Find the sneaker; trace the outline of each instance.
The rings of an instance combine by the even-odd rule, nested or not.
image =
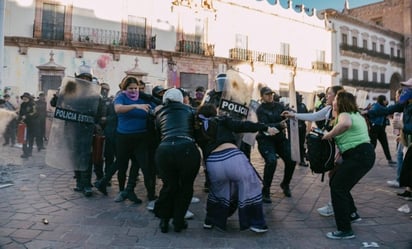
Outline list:
[[[390,180],[392,181],[387,181],[388,186],[396,188],[397,188],[401,187],[399,186],[399,182],[396,180]]]
[[[185,219],[190,219],[194,217],[194,214],[188,210],[187,210],[185,215],[184,218]]]
[[[396,165],[397,163],[397,162],[392,160],[388,160],[388,164],[391,165]]]
[[[256,233],[264,233],[268,231],[268,227],[266,226],[260,227],[256,227],[253,226],[249,227],[250,230]]]
[[[354,213],[351,213],[350,217],[351,223],[356,223],[361,221],[362,219],[358,214],[357,212],[352,212]]]
[[[192,197],[191,202],[192,203],[199,203],[200,201],[200,199],[196,197]]]
[[[282,187],[283,192],[286,197],[291,197],[291,192],[289,186],[289,185],[280,184],[281,189]]]
[[[146,207],[147,210],[152,211],[154,210],[154,208],[156,200],[151,200],[153,201],[149,201],[147,206]]]
[[[329,203],[325,206],[317,209],[317,210],[320,215],[326,217],[332,216],[334,215],[334,211],[331,203]]]
[[[353,231],[344,232],[342,231],[337,231],[333,232],[328,232],[326,235],[327,238],[339,240],[337,239],[351,239],[355,238]]]
[[[114,200],[116,202],[122,202],[126,199],[127,195],[127,192],[123,191],[120,191]]]
[[[205,221],[203,225],[203,228],[209,230],[213,228],[213,224],[212,224],[207,221]]]

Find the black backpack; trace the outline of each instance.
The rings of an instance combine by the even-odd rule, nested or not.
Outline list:
[[[315,128],[311,132],[307,134],[306,138],[307,144],[307,156],[309,161],[310,167],[313,173],[322,174],[321,182],[323,182],[325,173],[330,170],[334,167],[335,149],[335,145],[333,141],[327,140],[322,140],[323,135],[323,131],[319,129]]]

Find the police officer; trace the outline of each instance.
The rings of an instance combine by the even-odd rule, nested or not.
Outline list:
[[[103,171],[103,163],[105,168],[104,172],[107,172],[107,168],[113,163],[114,159],[114,149],[112,143],[113,142],[112,138],[113,138],[111,130],[112,121],[113,117],[109,117],[109,114],[114,115],[116,114],[111,112],[113,104],[112,99],[109,98],[110,86],[106,83],[100,83],[101,89],[100,94],[101,96],[98,113],[100,117],[98,123],[105,137],[104,142],[104,149],[103,153],[104,161],[102,160],[98,162],[94,162],[94,171],[96,176],[96,180],[100,180],[104,175]]]
[[[73,191],[82,192],[87,197],[91,197],[93,192],[92,189],[91,179],[92,177],[92,156],[90,152],[89,159],[89,165],[86,165],[86,170],[76,170],[74,171],[76,182],[76,186]],[[75,78],[82,79],[88,81],[92,84],[96,84],[97,82],[93,80],[93,75],[92,68],[89,66],[84,64],[80,66],[78,74],[75,74]],[[102,134],[101,119],[102,121],[102,114],[98,113],[95,119],[95,129],[94,133]],[[102,110],[101,105],[99,102],[99,107],[98,109],[100,113]]]
[[[284,176],[280,185],[286,197],[291,197],[291,194],[289,186],[295,167],[295,163],[291,158],[291,153],[289,140],[286,137],[285,132],[279,132],[279,133],[273,136],[267,136],[260,132],[256,137],[258,144],[258,149],[265,162],[264,170],[262,196],[264,203],[271,203],[270,190],[271,185],[277,164],[277,154],[283,160],[285,165]],[[281,115],[282,112],[287,110],[287,108],[278,102],[274,102],[273,96],[274,92],[268,87],[264,87],[259,91],[262,99],[262,103],[256,111],[258,121],[272,127],[274,127],[281,131],[283,131],[288,126]]]

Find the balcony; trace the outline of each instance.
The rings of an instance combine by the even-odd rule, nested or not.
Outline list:
[[[127,35],[127,46],[137,49],[146,49],[146,36],[145,34],[129,33]]]
[[[120,31],[109,30],[94,28],[77,26],[73,26],[73,38],[74,40],[79,42],[90,43],[108,45],[119,45],[120,41]]]
[[[345,79],[341,79],[340,81],[343,86],[349,86],[359,88],[377,89],[384,90],[389,90],[390,88],[390,84],[388,83],[382,83],[366,81]]]
[[[365,54],[372,57],[385,60],[388,61],[393,61],[399,63],[404,64],[404,58],[395,57],[391,57],[390,55],[380,52],[359,47],[346,44],[341,44],[340,47],[340,49],[344,51],[349,51],[358,54]]]
[[[391,56],[390,59],[391,62],[393,62],[401,64],[405,64],[405,58],[395,57],[396,56]]]
[[[214,44],[210,44],[204,43],[197,41],[184,40],[180,40],[179,43],[179,47],[178,51],[181,52],[185,53],[201,55],[208,56],[214,56]]]
[[[317,70],[328,71],[332,71],[332,65],[331,63],[327,63],[319,61],[316,61],[312,62],[312,69]]]
[[[267,64],[275,64],[273,63],[280,64],[289,66],[293,66],[296,65],[296,59],[297,58],[288,56],[262,52],[240,48],[233,48],[229,50],[229,55],[231,59],[247,61],[259,62],[263,62]]]

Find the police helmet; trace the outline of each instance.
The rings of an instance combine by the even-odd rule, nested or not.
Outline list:
[[[78,71],[79,72],[75,73],[75,77],[78,78],[84,79],[89,81],[93,81],[93,71],[91,67],[84,62],[83,63],[78,69]]]

